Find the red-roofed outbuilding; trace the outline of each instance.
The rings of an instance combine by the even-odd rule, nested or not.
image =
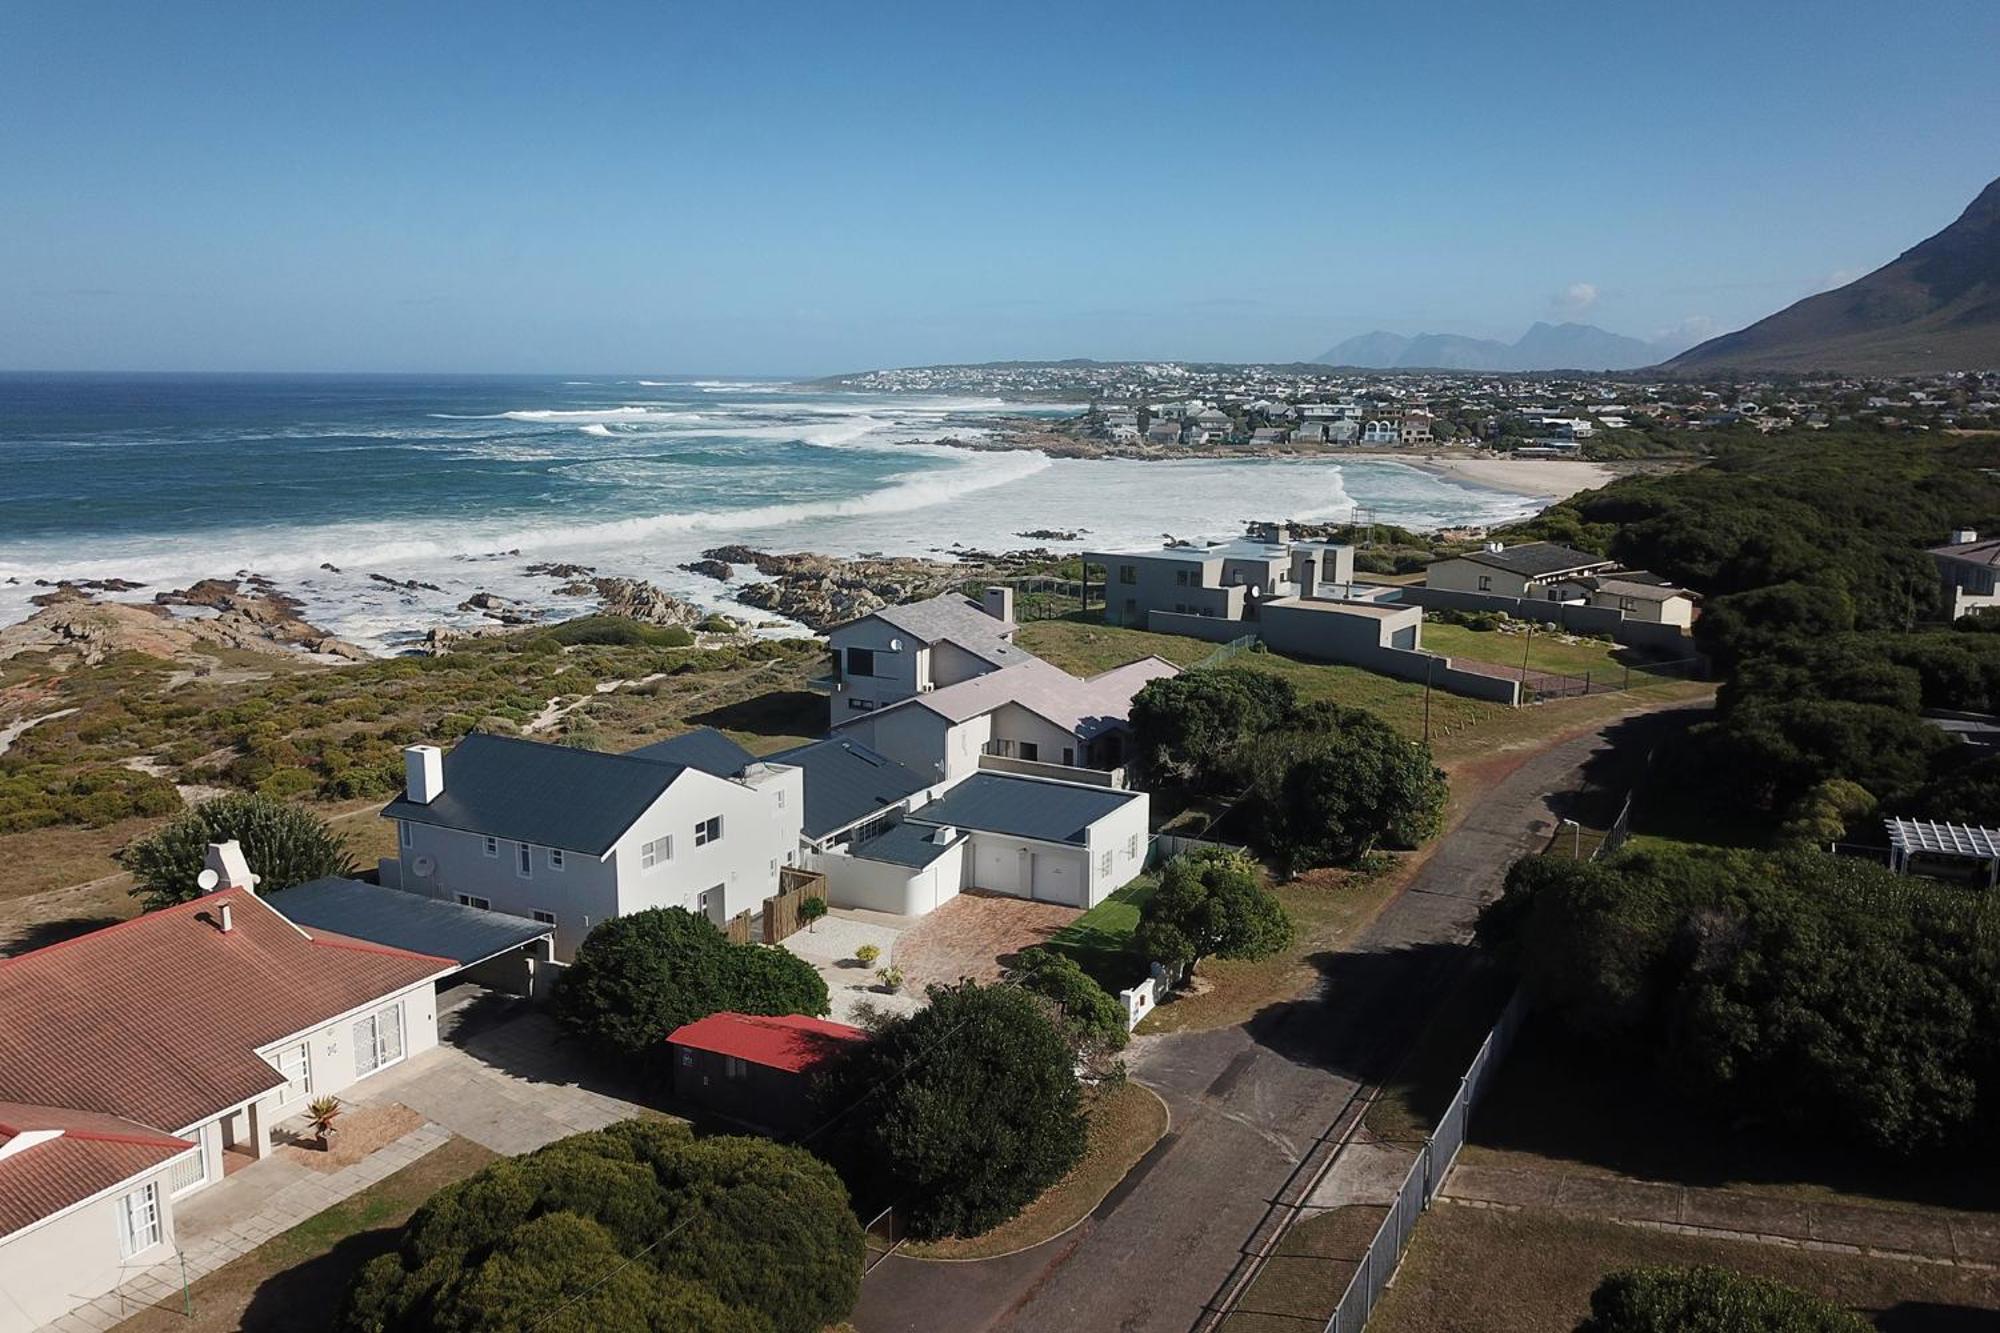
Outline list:
[[[719,1012],[682,1026],[666,1038],[674,1050],[674,1094],[683,1104],[787,1134],[805,1128],[810,1115],[810,1087],[813,1076],[829,1062],[869,1037],[865,1031],[849,1025],[804,1015],[764,1016]]]

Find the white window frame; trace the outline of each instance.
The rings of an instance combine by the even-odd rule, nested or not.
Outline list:
[[[557,871],[566,870],[564,849],[550,846],[547,850],[547,860],[550,868]]]
[[[499,854],[498,846],[499,842],[496,836],[486,835],[483,841],[483,847],[484,855],[490,858],[497,858]]]
[[[1139,853],[1139,836],[1135,834],[1128,837],[1126,854],[1128,858],[1136,858]]]
[[[542,909],[532,909],[531,914],[532,919],[540,924],[555,926],[559,924],[555,913]]]
[[[1108,848],[1099,855],[1099,876],[1108,877],[1112,874],[1113,854]]]
[[[518,842],[515,863],[516,878],[531,879],[533,872],[533,845],[525,842]]]
[[[653,869],[673,861],[673,835],[667,834],[642,844],[640,850],[640,869]]]
[[[273,1053],[269,1061],[286,1080],[285,1090],[281,1090],[279,1105],[288,1107],[312,1097],[312,1079],[309,1043],[301,1040]],[[295,1078],[287,1062],[294,1057],[298,1060],[299,1072]],[[296,1095],[289,1095],[289,1091],[295,1084],[301,1089]]]
[[[720,841],[723,835],[723,818],[719,813],[695,824],[694,843],[696,847],[711,845]]]
[[[477,895],[465,893],[457,893],[456,898],[458,905],[484,911],[491,911],[492,907],[490,899]]]
[[[157,1182],[149,1182],[120,1198],[117,1210],[122,1258],[130,1259],[159,1245],[164,1237]]]
[[[195,1149],[169,1162],[166,1178],[169,1185],[169,1197],[177,1199],[209,1183],[209,1171],[206,1145],[197,1132]],[[194,1167],[195,1175],[189,1176],[184,1175],[184,1167]]]
[[[407,1057],[407,1035],[402,1005],[400,1001],[383,1007],[354,1021],[350,1030],[354,1045],[356,1080],[368,1076],[399,1063]],[[394,1051],[388,1052],[389,1044],[384,1038],[386,1031],[385,1020],[393,1020]],[[368,1050],[371,1062],[364,1067],[362,1057],[364,1047]]]

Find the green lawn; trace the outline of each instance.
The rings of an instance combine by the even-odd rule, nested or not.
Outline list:
[[[1422,631],[1424,647],[1451,657],[1493,664],[1517,670],[1523,665],[1524,653],[1530,670],[1554,674],[1592,677],[1593,682],[1623,683],[1627,675],[1657,677],[1664,673],[1648,670],[1655,660],[1643,653],[1608,641],[1574,637],[1538,628],[1531,637],[1523,630],[1477,630],[1458,625],[1427,622]]]
[[[1054,934],[1048,942],[1049,946],[1065,952],[1106,989],[1114,992],[1133,986],[1147,974],[1144,962],[1130,947],[1142,907],[1158,887],[1157,877],[1149,873],[1136,879]]]

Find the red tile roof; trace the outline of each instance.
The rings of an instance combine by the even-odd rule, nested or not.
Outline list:
[[[857,1027],[801,1015],[769,1017],[720,1012],[681,1026],[666,1038],[670,1044],[736,1057],[757,1065],[798,1073],[813,1069],[839,1053],[848,1043],[867,1040],[867,1033]]]
[[[0,1237],[4,1237],[164,1163],[194,1146],[190,1141],[163,1134],[120,1117],[11,1102],[0,1102]],[[5,1151],[20,1136],[38,1131],[59,1131],[58,1136]]]
[[[280,1085],[282,1078],[255,1050],[455,968],[455,962],[299,928],[247,890],[224,891],[0,962],[0,1099],[98,1112],[169,1130],[189,1126]],[[225,934],[217,926],[222,906],[232,910],[233,929]]]

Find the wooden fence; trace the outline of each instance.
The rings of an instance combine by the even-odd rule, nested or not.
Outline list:
[[[779,872],[780,893],[763,901],[762,943],[775,944],[799,930],[802,924],[799,915],[800,905],[808,898],[826,899],[826,879],[822,873],[783,866]]]

